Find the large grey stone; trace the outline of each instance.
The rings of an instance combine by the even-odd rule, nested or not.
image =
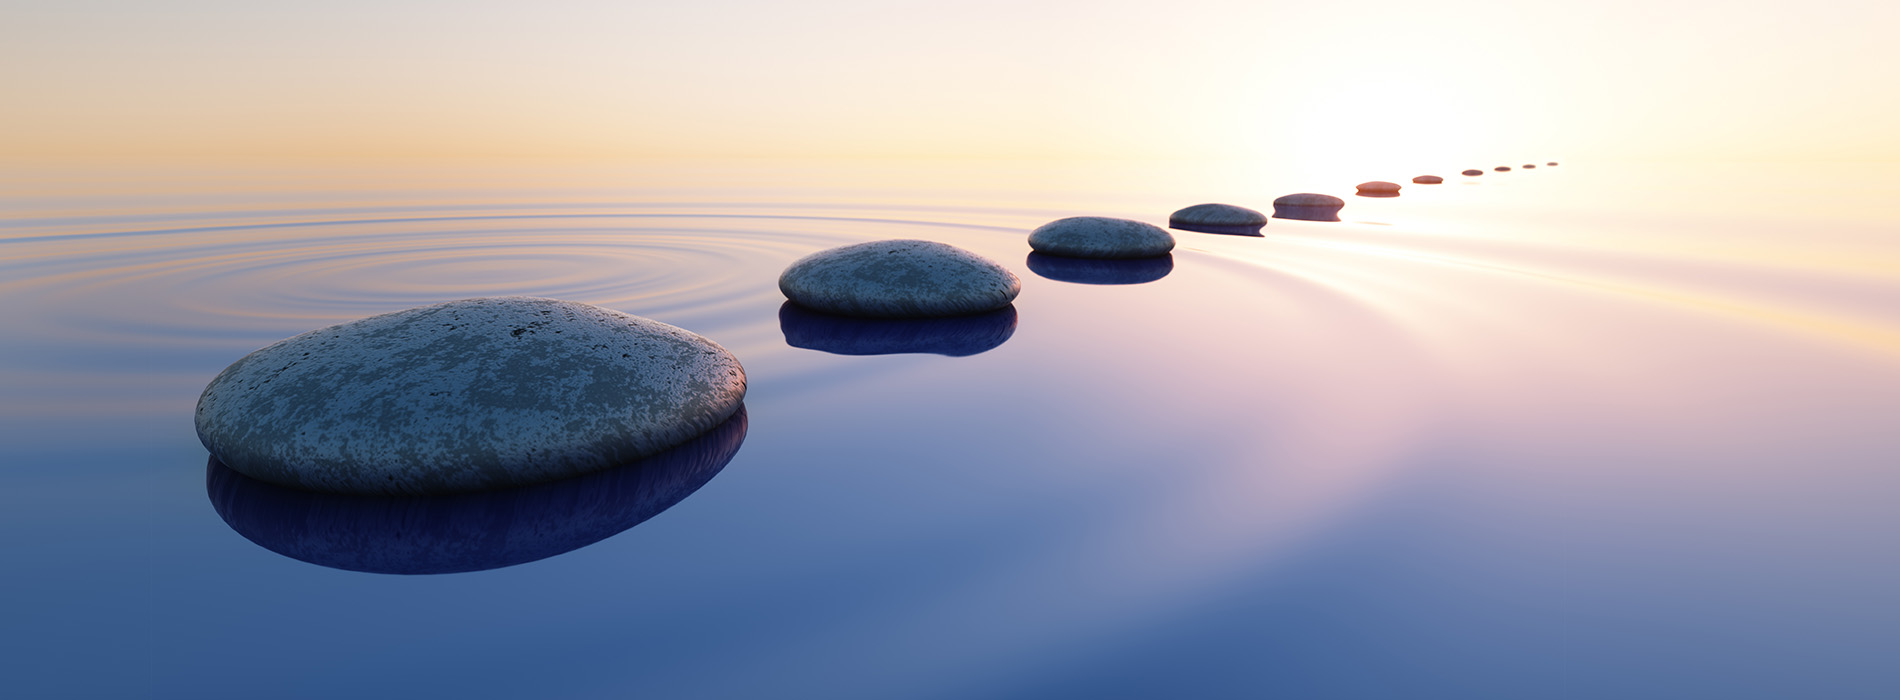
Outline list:
[[[1344,207],[1344,200],[1333,196],[1314,193],[1300,193],[1282,196],[1274,200],[1274,218],[1316,221],[1339,221],[1338,212]]]
[[[779,288],[789,300],[815,311],[851,316],[882,318],[916,318],[962,315],[994,310],[1009,305],[1021,290],[1020,279],[1000,265],[967,250],[940,243],[918,240],[887,240],[832,248],[812,254],[793,262],[780,276]]]
[[[466,299],[361,319],[296,336],[244,356],[213,379],[200,397],[195,420],[202,443],[226,466],[260,480],[299,488],[342,493],[440,494],[545,482],[601,469],[660,452],[706,431],[738,411],[747,385],[738,360],[711,340],[663,323],[581,303],[526,297]]]
[[[1206,203],[1186,207],[1171,214],[1168,227],[1181,230],[1234,235],[1259,235],[1259,230],[1267,224],[1269,218],[1259,211],[1234,205],[1214,203]]]
[[[1132,220],[1106,217],[1081,216],[1061,219],[1047,223],[1032,231],[1028,238],[1029,246],[1036,252],[1056,256],[1095,259],[1131,259],[1156,257],[1167,254],[1174,248],[1175,240],[1167,231],[1151,224]]]

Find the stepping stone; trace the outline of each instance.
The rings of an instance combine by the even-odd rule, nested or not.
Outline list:
[[[202,442],[222,464],[255,479],[300,489],[355,494],[444,494],[542,483],[596,471],[657,453],[702,434],[738,411],[746,390],[746,374],[737,359],[713,341],[674,326],[589,304],[529,297],[466,299],[371,317],[312,331],[255,351],[229,366],[208,384],[197,404],[196,427]]]
[[[785,269],[779,280],[779,288],[789,300],[812,310],[839,315],[878,318],[918,318],[963,315],[995,310],[1009,305],[1022,289],[1018,277],[1002,266],[972,252],[946,244],[919,240],[886,240],[832,248],[800,258]]]
[[[1169,218],[1169,227],[1182,230],[1231,235],[1260,235],[1260,229],[1268,223],[1268,216],[1253,209],[1226,204],[1208,203],[1190,206],[1174,212]]]
[[[1174,248],[1175,240],[1167,231],[1147,223],[1119,218],[1083,216],[1060,219],[1040,226],[1029,235],[1028,242],[1033,250],[1043,254],[1067,257],[1097,259],[1127,259],[1156,257],[1167,254]]]
[[[1311,193],[1300,193],[1283,196],[1274,200],[1274,218],[1316,221],[1339,221],[1338,212],[1344,207],[1344,200],[1334,196]]]

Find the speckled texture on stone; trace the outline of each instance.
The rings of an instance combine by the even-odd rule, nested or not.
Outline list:
[[[1384,194],[1391,194],[1398,193],[1402,187],[1399,184],[1385,181],[1368,181],[1360,184],[1356,186],[1356,190],[1361,193]]]
[[[812,254],[793,262],[780,276],[779,289],[788,299],[804,307],[826,313],[875,318],[919,318],[962,315],[994,310],[1009,305],[1019,293],[1022,285],[1016,275],[1000,265],[974,253],[947,244],[918,240],[888,240],[837,247]]]
[[[1485,173],[1481,170],[1473,169],[1469,169],[1462,171],[1461,175],[1470,176],[1481,176]]]
[[[1433,175],[1422,175],[1411,179],[1414,184],[1443,184],[1443,177]]]
[[[196,424],[201,441],[223,464],[250,477],[291,487],[342,493],[439,494],[538,483],[594,471],[657,453],[706,431],[737,412],[746,390],[745,372],[735,357],[708,339],[670,325],[586,304],[528,296],[455,301],[356,320],[290,338],[242,357],[212,380],[197,403]]]
[[[1093,259],[1131,259],[1155,257],[1167,254],[1174,248],[1175,240],[1165,229],[1143,222],[1107,217],[1081,216],[1061,219],[1044,224],[1031,232],[1027,240],[1033,251],[1049,255]]]
[[[1275,199],[1273,203],[1276,207],[1281,206],[1302,206],[1343,207],[1345,203],[1343,199],[1329,195],[1310,193],[1299,193],[1286,195]]]
[[[1265,226],[1268,222],[1268,217],[1260,211],[1233,205],[1214,203],[1205,203],[1187,207],[1174,212],[1170,217],[1170,227],[1178,227],[1182,225],[1201,226]]]
[[[1338,213],[1345,205],[1344,199],[1328,195],[1312,193],[1299,193],[1282,196],[1274,200],[1274,218],[1315,221],[1339,221]]]

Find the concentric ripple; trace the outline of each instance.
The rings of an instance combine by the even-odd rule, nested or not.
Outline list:
[[[755,213],[742,204],[718,209],[587,211],[555,206],[480,212],[417,209],[368,215],[356,210],[296,212],[296,216],[230,223],[228,213],[207,212],[197,220],[176,214],[142,228],[97,227],[59,220],[29,222],[35,227],[0,240],[9,253],[0,265],[0,287],[10,298],[34,300],[4,312],[16,326],[35,330],[28,352],[52,367],[74,353],[91,356],[98,347],[139,348],[148,359],[172,350],[204,350],[209,345],[256,346],[324,325],[430,303],[479,296],[532,295],[582,301],[668,321],[706,334],[756,324],[761,335],[781,300],[775,288],[776,273],[790,260],[825,247],[885,237],[983,233],[990,227],[894,217],[874,212]]]

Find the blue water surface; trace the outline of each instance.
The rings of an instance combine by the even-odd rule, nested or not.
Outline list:
[[[1264,165],[707,164],[683,174],[658,167],[467,171],[13,173],[0,222],[0,665],[9,697],[332,697],[797,698],[1890,698],[1900,694],[1900,215],[1866,203],[1868,182],[1897,182],[1890,168],[1810,183],[1800,212],[1774,206],[1770,186],[1718,165],[1663,171],[1573,163],[1348,203],[1340,222],[1273,220],[1258,238],[1180,232],[1168,264],[1110,268],[1028,258],[1028,231],[1073,214],[1160,222],[1176,207],[1212,200],[1259,208],[1290,191],[1329,191]],[[225,364],[286,336],[368,315],[451,299],[531,294],[594,303],[706,334],[742,359],[750,381],[744,425],[716,448],[607,477],[616,485],[472,506],[314,504],[295,495],[259,495],[223,478],[196,439],[190,417],[198,392]],[[1023,294],[1008,313],[944,324],[870,325],[787,310],[775,277],[788,262],[826,246],[923,237],[975,250],[1016,272]],[[441,542],[521,542],[383,574],[430,533]]]

